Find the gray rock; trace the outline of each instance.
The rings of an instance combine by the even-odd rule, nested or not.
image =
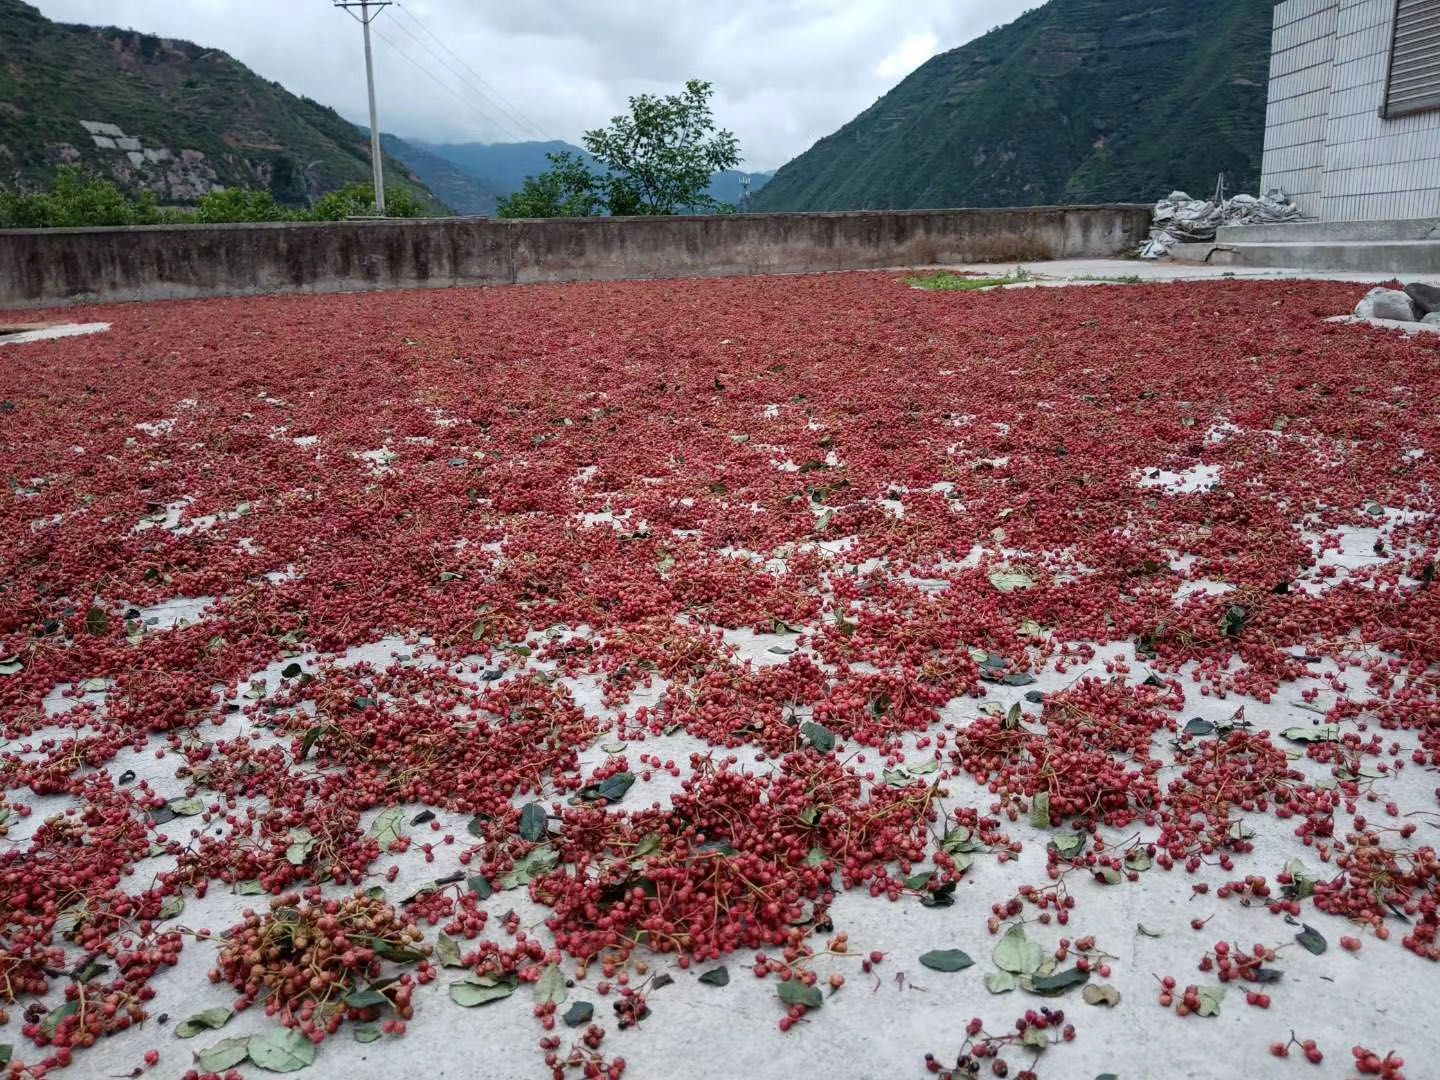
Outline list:
[[[1396,290],[1376,287],[1369,292],[1357,305],[1354,313],[1357,317],[1385,319],[1399,321],[1416,321],[1418,315],[1414,303],[1406,293]]]
[[[1440,311],[1435,311],[1426,315],[1420,320],[1422,324],[1440,326]]]
[[[1440,286],[1416,282],[1405,286],[1405,292],[1422,314],[1440,312]]]

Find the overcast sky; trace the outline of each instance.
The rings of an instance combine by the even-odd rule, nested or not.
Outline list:
[[[405,136],[452,141],[509,141],[542,136],[576,141],[584,129],[601,125],[633,94],[671,92],[692,76],[715,83],[717,118],[739,136],[749,170],[773,169],[856,115],[932,54],[955,47],[1033,7],[1038,0],[722,0],[406,0],[376,17],[377,91],[382,129]],[[53,20],[122,26],[224,49],[261,74],[363,122],[366,112],[360,27],[328,0],[29,0]]]

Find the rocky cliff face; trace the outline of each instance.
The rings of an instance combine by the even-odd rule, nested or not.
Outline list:
[[[221,185],[215,169],[208,164],[202,151],[188,148],[176,149],[165,146],[145,145],[144,136],[126,134],[120,126],[103,120],[80,120],[79,125],[88,133],[91,146],[86,153],[71,143],[53,143],[46,146],[47,159],[57,164],[76,163],[86,164],[111,177],[126,188],[151,190],[163,199],[182,203],[197,200],[211,190]]]

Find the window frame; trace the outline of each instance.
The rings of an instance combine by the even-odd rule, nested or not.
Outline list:
[[[1435,92],[1416,103],[1397,109],[1391,106],[1391,95],[1394,73],[1397,40],[1400,26],[1400,17],[1402,0],[1395,0],[1391,20],[1390,44],[1387,53],[1387,65],[1384,94],[1379,109],[1380,119],[1396,119],[1432,111],[1440,110],[1440,85],[1437,85]]]

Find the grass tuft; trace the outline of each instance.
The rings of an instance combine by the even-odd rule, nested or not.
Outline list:
[[[982,277],[947,271],[910,275],[903,280],[914,287],[937,291],[976,291],[1029,281],[1034,277],[1031,273],[1022,267],[1017,267],[1010,275]]]

